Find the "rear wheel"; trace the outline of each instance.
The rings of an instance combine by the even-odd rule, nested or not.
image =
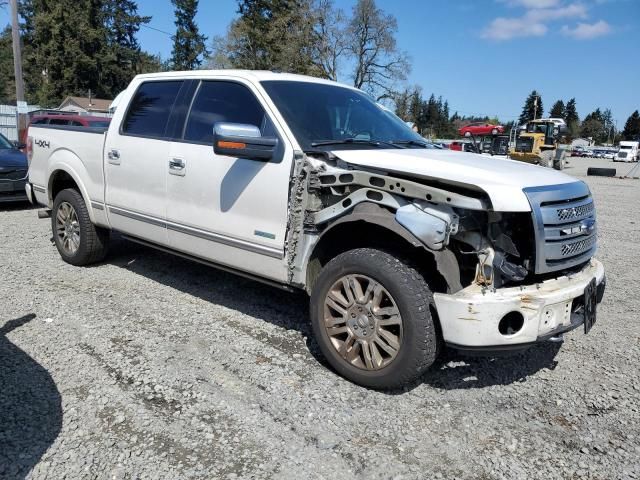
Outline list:
[[[349,251],[336,257],[327,264],[319,275],[311,296],[311,317],[314,333],[323,354],[332,367],[341,375],[355,383],[368,387],[383,389],[398,388],[415,380],[433,363],[437,355],[438,340],[432,316],[433,298],[424,278],[409,264],[381,250],[364,248]]]
[[[80,193],[74,189],[65,189],[58,193],[54,201],[52,215],[52,229],[54,241],[60,255],[65,262],[79,266],[86,265],[97,262],[103,259],[107,252],[109,240],[109,231],[95,226],[91,221],[87,207]]]
[[[498,129],[494,128],[493,130],[492,128],[491,134],[495,136],[496,135],[498,134]]]

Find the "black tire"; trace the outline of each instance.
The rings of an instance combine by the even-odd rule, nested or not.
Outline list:
[[[616,169],[610,168],[605,168],[589,167],[587,171],[587,175],[590,176],[597,176],[612,177],[616,176]]]
[[[362,248],[346,252],[332,259],[322,270],[312,291],[310,305],[312,327],[322,353],[336,372],[354,383],[367,387],[378,389],[398,389],[416,380],[434,363],[439,350],[439,341],[430,308],[435,308],[432,294],[423,276],[407,262],[399,259],[384,251],[368,248]],[[367,370],[353,365],[341,356],[331,342],[324,324],[325,299],[333,284],[344,276],[352,274],[366,275],[384,287],[392,296],[400,313],[402,325],[402,340],[396,356],[389,364],[377,370]]]
[[[110,237],[110,231],[96,226],[91,221],[87,207],[81,194],[76,189],[66,189],[59,192],[55,197],[51,216],[53,239],[60,255],[64,261],[73,265],[80,266],[88,265],[103,260],[107,253]],[[64,203],[70,204],[76,212],[79,229],[79,246],[75,252],[71,253],[63,247],[63,242],[56,230],[56,220],[60,207]]]

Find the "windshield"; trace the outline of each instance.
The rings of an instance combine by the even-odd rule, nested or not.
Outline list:
[[[527,133],[541,133],[546,134],[547,130],[547,125],[543,123],[536,123],[530,122],[527,126]]]
[[[350,148],[375,148],[374,144],[359,143],[329,144],[334,141],[339,142],[351,139],[361,142],[416,142],[426,144],[425,140],[411,129],[399,118],[375,103],[372,99],[362,92],[339,86],[307,82],[277,81],[262,81],[263,86],[288,124],[303,150],[309,150],[319,147],[331,150]],[[323,142],[328,145],[315,145]]]
[[[7,138],[0,134],[0,149],[12,149],[15,147],[14,146]]]

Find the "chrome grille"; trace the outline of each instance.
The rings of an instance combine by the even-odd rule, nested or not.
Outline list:
[[[584,251],[592,247],[596,242],[596,236],[592,234],[592,236],[584,240],[568,244],[564,244],[561,248],[561,252],[563,256],[571,256]]]
[[[595,252],[597,244],[597,236],[595,208],[592,198],[587,186],[582,182],[570,183],[545,187],[524,189],[531,205],[535,229],[536,249],[535,273],[545,273],[564,269],[587,262]]]
[[[562,221],[569,220],[573,220],[580,217],[581,218],[589,215],[593,212],[595,208],[593,202],[592,202],[576,207],[558,209],[557,214],[558,220]]]

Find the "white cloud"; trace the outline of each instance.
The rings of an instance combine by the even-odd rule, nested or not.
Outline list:
[[[482,38],[498,41],[505,41],[513,38],[524,37],[541,37],[548,33],[550,23],[561,20],[583,20],[588,18],[588,7],[582,2],[566,3],[561,0],[496,0],[500,3],[505,3],[511,7],[520,7],[526,9],[520,17],[496,17],[481,33]],[[568,30],[566,34],[571,35],[572,30]],[[583,28],[581,23],[576,29]]]
[[[565,35],[580,40],[587,40],[606,35],[612,32],[612,28],[605,20],[601,20],[593,24],[583,23],[579,23],[575,28],[571,28],[567,25],[564,25],[560,31]]]
[[[524,18],[506,18],[500,17],[493,20],[489,26],[485,28],[482,34],[483,38],[500,41],[507,40],[518,37],[543,36],[547,33],[548,27],[541,23],[530,22]]]
[[[528,12],[524,16],[532,21],[538,22],[551,21],[566,18],[587,18],[587,9],[583,4],[575,3],[565,6],[567,7],[553,8],[537,9],[526,11]]]

